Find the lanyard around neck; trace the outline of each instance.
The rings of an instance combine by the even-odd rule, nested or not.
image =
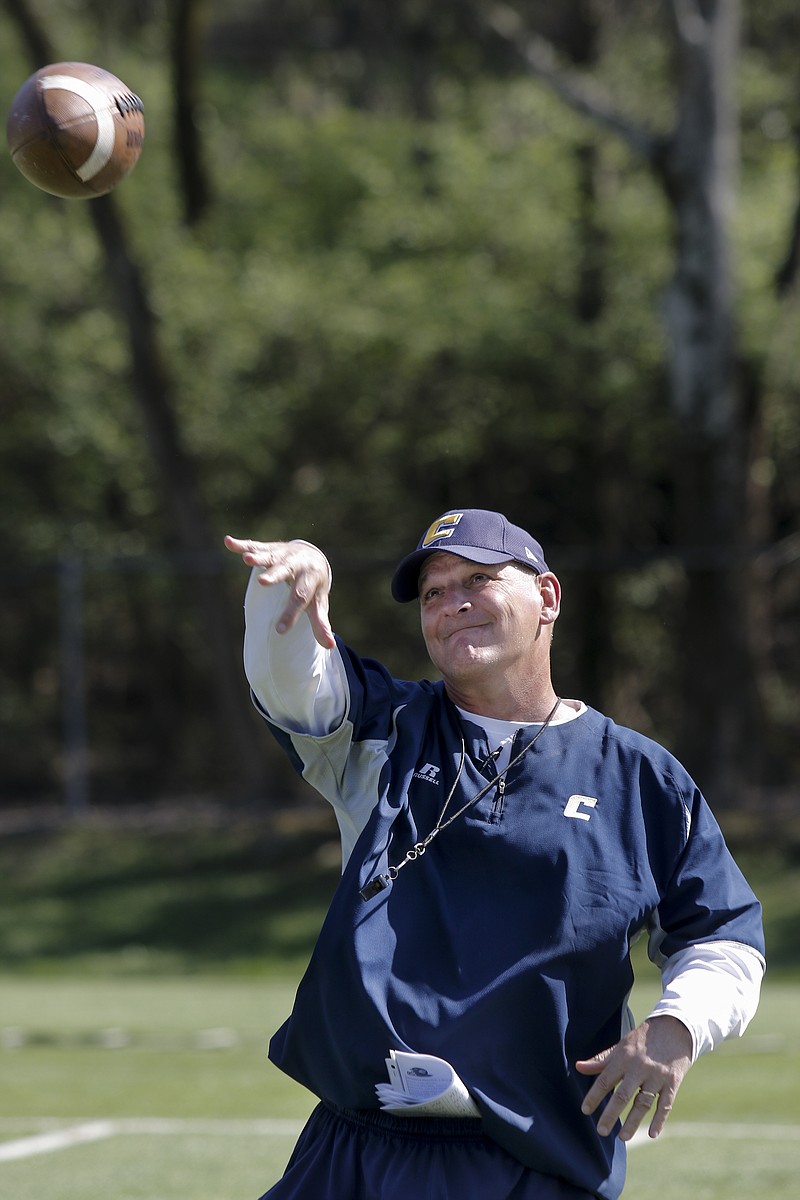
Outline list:
[[[445,820],[447,810],[454,794],[465,765],[466,749],[463,736],[461,742],[461,757],[457,773],[436,823],[426,837],[415,844],[397,865],[388,867],[387,872],[376,875],[359,892],[362,900],[367,901],[388,888],[405,866],[423,856],[429,844],[445,829],[480,800],[526,755],[550,724],[561,702],[558,697],[553,707],[542,725],[533,737],[508,763],[496,776],[486,784],[455,812]]]

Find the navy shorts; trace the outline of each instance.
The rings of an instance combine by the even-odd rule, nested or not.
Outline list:
[[[315,1109],[300,1136],[283,1176],[260,1200],[413,1200],[414,1196],[432,1200],[596,1200],[592,1194],[554,1177],[540,1174],[522,1165],[483,1133],[479,1121],[472,1119],[425,1119],[393,1116],[378,1110],[342,1110],[323,1102]]]

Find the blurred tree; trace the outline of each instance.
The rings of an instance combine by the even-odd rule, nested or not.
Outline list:
[[[764,728],[762,631],[751,617],[758,611],[755,555],[767,525],[768,490],[754,483],[764,443],[763,355],[744,350],[734,315],[736,303],[731,242],[739,170],[736,85],[741,73],[741,4],[703,0],[572,0],[556,7],[541,0],[521,0],[512,7],[483,5],[444,3],[426,11],[412,1],[390,4],[354,0],[342,7],[315,0],[301,10],[278,3],[261,4],[222,26],[254,29],[269,16],[271,35],[268,48],[254,36],[247,53],[278,70],[291,62],[337,83],[353,102],[376,109],[404,102],[417,115],[441,114],[441,95],[431,82],[444,77],[472,85],[480,72],[512,80],[522,65],[596,125],[616,134],[651,171],[671,216],[674,253],[672,280],[662,293],[671,409],[671,452],[667,471],[651,460],[650,484],[663,492],[660,543],[674,546],[684,569],[678,693],[681,728],[678,751],[716,794],[732,796],[742,780],[759,778]],[[615,561],[633,533],[626,525],[625,442],[614,434],[613,410],[592,377],[592,352],[596,363],[604,356],[598,345],[581,357],[578,337],[574,349],[586,370],[585,394],[571,401],[583,413],[584,453],[579,469],[592,502],[581,506],[582,533],[606,550],[605,562]],[[577,155],[584,204],[575,217],[575,233],[594,261],[594,279],[585,259],[577,302],[579,318],[602,305],[602,220],[589,216],[600,146],[588,135]],[[582,643],[580,675],[601,703],[613,684],[614,646],[601,636],[612,586],[581,580],[581,609],[588,624]],[[601,89],[622,70],[627,99],[648,111],[652,125],[626,118]],[[405,82],[418,79],[414,46],[423,45],[424,103],[404,92]],[[793,7],[783,0],[768,5],[771,20],[785,26]],[[583,70],[572,76],[557,66],[559,53]],[[222,34],[220,53],[232,44]]]
[[[174,144],[185,222],[190,226],[199,221],[207,210],[212,198],[210,180],[205,166],[197,119],[200,103],[200,74],[204,38],[208,17],[208,0],[177,0],[172,17],[171,56],[173,67],[174,95]]]
[[[193,460],[186,446],[175,411],[173,388],[159,342],[157,326],[144,277],[135,257],[113,193],[88,202],[89,214],[104,254],[109,285],[125,325],[129,342],[132,390],[140,409],[156,475],[162,490],[176,545],[186,554],[204,556],[214,539]],[[247,798],[262,790],[265,769],[259,741],[251,736],[255,720],[241,685],[241,669],[232,626],[228,597],[216,572],[211,572],[199,588],[192,589],[192,601],[199,610],[213,673],[213,696],[217,717],[234,791]],[[32,70],[62,59],[26,0],[5,0],[7,9],[17,25],[28,52]],[[186,117],[187,91],[191,92],[184,56],[189,42],[195,47],[197,39],[173,38],[173,50],[182,60],[176,71],[176,107],[179,125]],[[184,164],[184,175],[187,215],[199,216],[198,169]],[[191,19],[191,5],[185,5],[177,21],[183,28]],[[189,161],[196,165],[196,155],[190,153]]]
[[[745,13],[749,43],[763,55],[773,72],[779,73],[783,82],[782,94],[774,94],[761,103],[758,115],[759,131],[772,139],[791,138],[797,169],[795,210],[787,231],[787,245],[775,270],[775,285],[778,295],[782,297],[795,285],[800,269],[800,85],[796,70],[796,56],[800,33],[800,12],[790,0],[769,0],[765,3],[747,5]]]
[[[514,10],[496,9],[493,20],[498,33],[516,42],[523,63],[575,109],[618,134],[654,172],[664,190],[674,220],[675,270],[664,299],[670,370],[670,401],[674,417],[674,540],[685,559],[687,586],[680,649],[685,669],[681,694],[686,699],[678,749],[683,758],[716,796],[736,796],[744,779],[754,777],[762,728],[752,644],[748,632],[746,592],[752,564],[747,507],[751,446],[759,441],[759,390],[751,387],[746,405],[734,317],[735,298],[731,256],[731,224],[738,180],[738,117],[736,95],[741,15],[739,0],[672,0],[666,7],[673,33],[675,122],[667,135],[627,119],[583,81],[562,71],[548,43],[527,33]]]
[[[682,716],[702,725],[707,695],[682,684],[686,531],[676,527],[677,468],[661,299],[674,271],[676,216],[660,167],[641,167],[665,151],[676,129],[675,63],[662,0],[518,0],[522,28],[541,30],[556,48],[560,83],[585,95],[578,114],[520,60],[518,37],[497,36],[479,2],[240,0],[197,8],[193,114],[198,151],[213,172],[201,218],[188,224],[175,153],[175,7],[144,0],[120,10],[87,0],[48,9],[48,26],[75,55],[115,63],[147,99],[148,141],[141,165],[112,200],[145,294],[126,281],[125,305],[146,307],[176,435],[203,507],[186,551],[176,550],[177,523],[164,489],[184,481],[153,470],[156,442],[144,394],[131,406],[127,335],[106,310],[110,289],[94,216],[26,189],[7,160],[0,161],[0,401],[3,405],[0,624],[4,790],[41,787],[57,755],[57,639],[53,627],[53,563],[66,543],[85,559],[86,658],[94,775],[106,796],[230,790],[220,741],[205,591],[213,575],[235,620],[244,579],[218,548],[221,532],[311,537],[329,550],[336,573],[335,628],[406,675],[428,671],[412,606],[398,610],[387,595],[385,572],[433,511],[464,502],[501,508],[539,532],[567,585],[556,652],[561,685],[675,746]],[[791,70],[772,67],[779,10],[790,0],[769,0],[737,65],[743,108],[740,216],[728,235],[736,238],[739,396],[752,407],[747,538],[768,548],[746,571],[765,582],[748,593],[747,637],[761,629],[772,778],[784,779],[798,759],[794,733],[800,637],[792,536],[797,537],[800,379],[791,288],[779,308],[772,284],[794,210],[796,161],[780,126]],[[0,21],[2,78],[20,76],[19,37]],[[248,707],[238,657],[240,638],[219,628],[240,700]],[[271,774],[268,795],[281,796],[289,778]],[[720,700],[718,679],[710,679],[712,712]]]

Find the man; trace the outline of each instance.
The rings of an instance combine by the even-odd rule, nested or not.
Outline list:
[[[464,508],[436,519],[393,574],[392,593],[400,603],[419,599],[423,638],[441,682],[399,680],[334,637],[329,620],[330,567],[322,552],[306,542],[225,541],[253,569],[246,597],[245,668],[255,703],[302,776],[333,804],[341,834],[344,870],[289,1019],[270,1043],[271,1060],[321,1098],[281,1180],[267,1193],[274,1200],[402,1200],[416,1194],[441,1200],[615,1200],[624,1182],[625,1146],[651,1108],[650,1135],[661,1133],[685,1073],[699,1055],[744,1029],[755,1011],[764,966],[760,906],[739,871],[700,792],[680,764],[662,747],[576,701],[558,698],[551,679],[550,644],[562,593],[536,539],[498,513]],[[421,1116],[380,1106],[377,1089],[392,1051],[431,1055],[449,1064],[464,1086],[470,1116]],[[640,932],[649,934],[649,955],[661,968],[664,993],[652,1013],[635,1029],[626,1004],[633,980],[628,949]]]

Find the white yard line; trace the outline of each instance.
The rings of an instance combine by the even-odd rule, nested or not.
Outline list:
[[[228,1119],[121,1118],[114,1120],[85,1121],[78,1124],[47,1129],[43,1132],[0,1143],[0,1163],[17,1160],[126,1134],[140,1135],[251,1136],[297,1136],[305,1123],[301,1120],[281,1119]],[[13,1119],[0,1120],[0,1131],[35,1126],[51,1126],[56,1123],[54,1118],[32,1118],[28,1121]]]
[[[139,1118],[124,1118],[113,1122],[117,1127],[116,1132],[127,1134],[148,1134],[165,1135],[188,1134],[207,1136],[294,1136],[299,1134],[305,1122],[301,1120],[283,1119],[201,1119]]]
[[[0,1118],[0,1137],[3,1132],[39,1126],[43,1131],[35,1134],[0,1143],[0,1163],[31,1157],[120,1135],[159,1136],[297,1136],[305,1123],[301,1120],[285,1119],[223,1119],[121,1118],[113,1120],[97,1120],[53,1128],[59,1122],[54,1118]],[[662,1137],[713,1140],[800,1141],[800,1125],[773,1125],[763,1124],[679,1122],[668,1124]],[[628,1145],[630,1150],[655,1142],[647,1136],[646,1129],[640,1129]]]
[[[647,1145],[651,1145],[668,1137],[672,1139],[679,1138],[713,1140],[796,1141],[800,1141],[800,1125],[780,1125],[729,1123],[681,1122],[670,1122],[658,1140],[649,1138],[646,1127],[640,1128],[628,1144],[628,1150]]]
[[[6,1142],[0,1144],[0,1163],[26,1158],[66,1148],[75,1145],[98,1141],[111,1137],[116,1132],[114,1121],[91,1121]]]
[[[800,1125],[779,1125],[731,1123],[677,1123],[674,1129],[667,1125],[665,1132],[677,1137],[703,1139],[776,1141],[800,1141]]]

